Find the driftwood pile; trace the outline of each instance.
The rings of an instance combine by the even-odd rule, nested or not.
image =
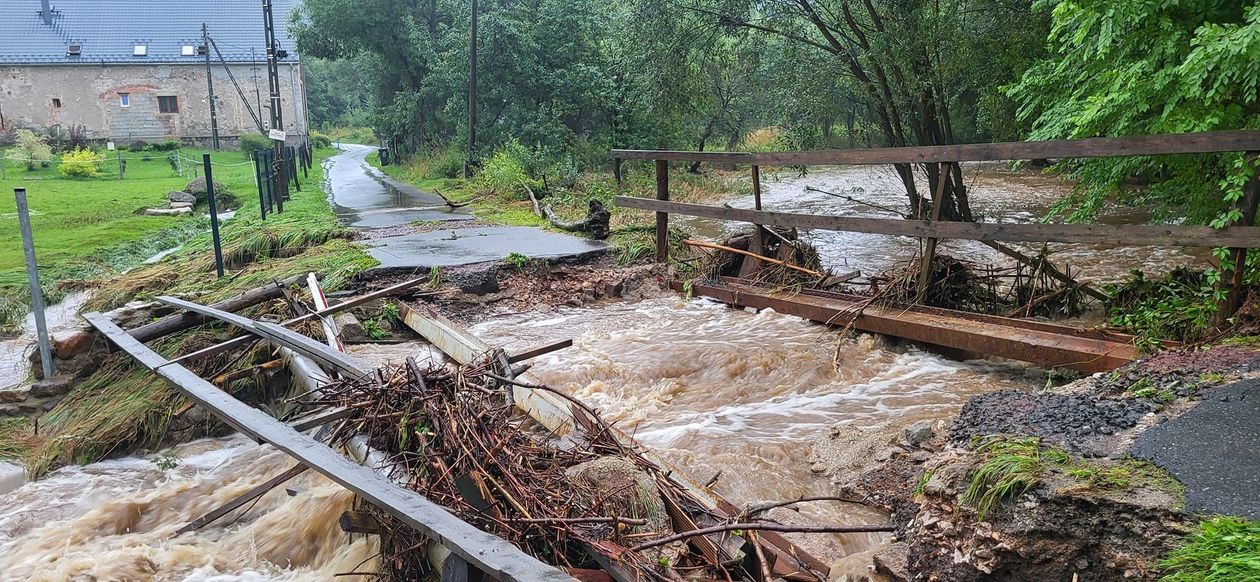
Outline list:
[[[371,447],[388,455],[394,466],[392,476],[467,522],[510,541],[528,553],[586,580],[678,580],[683,579],[764,580],[773,568],[761,548],[747,542],[757,536],[749,531],[761,525],[732,523],[709,513],[685,490],[672,482],[656,465],[622,444],[596,412],[568,397],[577,429],[558,438],[507,403],[505,387],[515,381],[478,366],[422,366],[409,359],[406,365],[383,369],[378,377],[352,381],[343,380],[324,388],[312,404],[353,408],[355,413],[336,428],[331,439],[340,445],[365,436]],[[381,576],[398,580],[417,580],[434,571],[425,558],[427,540],[383,512],[373,512],[382,543]],[[780,563],[779,571],[801,573],[788,579],[818,579],[797,564]],[[844,527],[811,531],[850,531]]]

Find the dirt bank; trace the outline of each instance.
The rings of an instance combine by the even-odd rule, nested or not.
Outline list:
[[[1155,580],[1160,574],[1159,563],[1206,514],[1250,515],[1253,495],[1228,493],[1252,491],[1260,475],[1260,465],[1239,450],[1255,450],[1253,399],[1260,375],[1260,350],[1244,346],[1219,346],[1209,350],[1167,352],[1113,371],[1041,391],[1006,390],[975,396],[949,421],[886,426],[863,430],[838,426],[814,451],[814,469],[830,476],[839,494],[887,511],[898,530],[893,541],[875,554],[873,570],[895,580]],[[1193,434],[1193,453],[1183,447]]]

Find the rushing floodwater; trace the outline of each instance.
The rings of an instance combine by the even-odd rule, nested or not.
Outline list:
[[[1045,382],[1041,372],[1021,365],[954,361],[910,347],[892,345],[867,335],[851,340],[819,325],[769,311],[753,313],[705,301],[670,298],[496,318],[473,328],[486,339],[512,351],[573,337],[575,347],[536,359],[532,373],[541,380],[584,399],[635,436],[702,481],[720,472],[714,488],[737,504],[831,493],[827,481],[809,470],[810,447],[838,423],[863,428],[950,416],[972,394],[1012,387],[1033,387]],[[256,504],[200,531],[171,538],[181,525],[290,466],[286,455],[237,437],[194,442],[172,451],[180,466],[163,471],[153,458],[129,458],[63,469],[0,498],[0,580],[134,580],[223,582],[356,579],[335,574],[372,570],[373,539],[341,533],[335,519],[351,502],[350,493],[314,475],[302,475],[285,487],[266,495]],[[766,208],[832,214],[878,216],[870,207],[803,190],[807,184],[898,209],[905,204],[892,171],[857,168],[825,170],[805,176],[766,176]],[[989,220],[1029,222],[1068,188],[1053,178],[991,166],[967,168],[975,209]],[[1107,280],[1134,267],[1158,270],[1202,260],[1196,255],[1147,247],[1108,249],[1056,244],[1056,255],[1087,278]],[[813,231],[807,235],[831,266],[876,272],[910,256],[917,244],[911,239]],[[853,523],[885,519],[871,510],[832,503],[806,506],[806,514],[823,521]],[[976,260],[1001,261],[985,247],[946,240],[944,248]],[[842,538],[844,550],[859,553],[881,542],[874,535]],[[692,220],[687,223],[716,236],[725,233],[723,224]],[[394,346],[373,360],[406,357]],[[1123,223],[1136,217],[1117,212],[1106,219]],[[733,201],[735,206],[751,207],[751,198]]]

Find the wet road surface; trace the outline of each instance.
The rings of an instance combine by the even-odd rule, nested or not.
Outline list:
[[[371,229],[403,225],[418,221],[467,220],[472,218],[471,213],[448,209],[442,198],[433,193],[426,192],[386,175],[366,162],[365,157],[377,150],[373,147],[355,144],[340,144],[343,152],[329,159],[326,170],[332,208],[342,223],[350,228]]]

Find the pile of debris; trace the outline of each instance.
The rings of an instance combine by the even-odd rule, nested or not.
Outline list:
[[[420,366],[410,358],[406,365],[383,369],[377,377],[340,381],[325,387],[310,404],[354,409],[354,414],[335,428],[333,442],[350,447],[357,438],[390,459],[389,475],[467,522],[507,540],[529,554],[586,580],[678,580],[683,579],[768,580],[775,576],[793,580],[818,580],[818,572],[786,555],[762,547],[755,532],[760,529],[800,530],[796,527],[748,519],[730,519],[715,514],[644,455],[621,442],[612,428],[594,411],[568,396],[576,430],[558,438],[505,399],[505,387],[521,383],[491,371],[486,364]],[[364,506],[381,538],[383,575],[398,580],[416,580],[436,570],[422,550],[430,541],[384,512]],[[819,527],[819,531],[849,531],[853,527]],[[527,387],[561,394],[544,386]]]

